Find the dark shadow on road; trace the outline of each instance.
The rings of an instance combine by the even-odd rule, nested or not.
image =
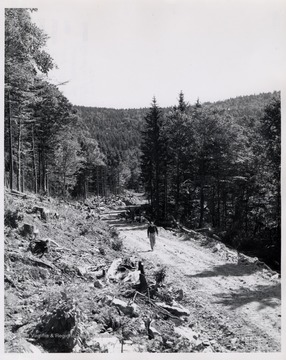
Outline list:
[[[136,252],[141,253],[152,252],[151,248],[150,250],[146,250],[138,251]]]
[[[274,308],[280,305],[279,301],[276,300],[281,300],[281,284],[276,284],[269,286],[260,285],[252,289],[242,287],[238,290],[234,292],[230,293],[222,293],[214,295],[219,299],[213,303],[222,304],[231,308],[229,309],[235,309],[242,306],[252,302],[258,302],[259,306],[258,311],[266,307],[272,307]]]
[[[223,276],[227,277],[228,276],[236,276],[249,275],[254,273],[258,271],[260,269],[259,268],[252,264],[247,264],[226,263],[226,264],[214,266],[212,270],[208,270],[192,275],[185,275],[185,276],[193,278],[194,277],[201,278],[208,277]]]

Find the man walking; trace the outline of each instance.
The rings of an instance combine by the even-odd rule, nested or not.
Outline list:
[[[149,237],[150,241],[151,250],[153,251],[155,245],[156,233],[158,236],[158,230],[155,224],[153,223],[155,222],[151,222],[148,227],[147,232],[147,236]]]

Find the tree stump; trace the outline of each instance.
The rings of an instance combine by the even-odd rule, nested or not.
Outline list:
[[[28,224],[24,223],[26,224],[23,224],[22,231],[22,235],[26,237],[26,236],[30,235],[28,236],[33,236],[35,229],[36,228],[32,225]]]

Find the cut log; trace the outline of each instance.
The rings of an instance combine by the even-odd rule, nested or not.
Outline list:
[[[52,269],[54,269],[54,266],[51,264],[45,261],[45,262],[36,258],[28,257],[27,259],[32,262],[40,266],[45,267]]]
[[[190,311],[182,306],[178,304],[170,305],[163,303],[156,303],[156,305],[161,307],[165,309],[171,313],[176,316],[188,316],[190,315]]]

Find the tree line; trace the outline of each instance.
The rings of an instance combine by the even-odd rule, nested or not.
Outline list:
[[[280,93],[276,92],[269,96],[261,95],[260,109],[252,105],[245,109],[243,99],[237,99],[236,103],[237,107],[231,107],[229,101],[212,104],[202,104],[198,101],[193,107],[187,104],[181,91],[177,105],[164,114],[154,98],[148,113],[145,118],[145,127],[142,132],[142,178],[151,208],[151,216],[160,224],[179,223],[192,229],[205,228],[212,229],[226,242],[237,248],[265,256],[277,269],[280,265],[281,235],[280,174],[281,110]],[[238,107],[241,100],[241,109]]]
[[[119,194],[124,189],[132,189],[136,191],[142,190],[142,186],[140,176],[141,170],[140,163],[141,153],[140,149],[141,137],[141,133],[144,123],[144,117],[148,109],[119,109],[103,108],[76,106],[77,111],[83,119],[91,134],[98,142],[101,150],[106,159],[106,170],[105,193]]]
[[[5,9],[5,111],[4,146],[5,186],[20,191],[30,191],[58,196],[68,196],[85,197],[91,194],[106,196],[119,193],[125,188],[145,191],[150,203],[152,217],[160,224],[180,223],[192,229],[208,227],[213,229],[227,242],[239,249],[243,248],[252,251],[262,250],[270,256],[275,266],[280,265],[280,245],[281,217],[280,194],[280,138],[281,108],[279,92],[240,97],[219,102],[189,105],[185,100],[183,92],[179,94],[178,104],[172,107],[161,109],[154,98],[150,109],[108,109],[73,106],[59,89],[61,85],[55,85],[49,82],[47,75],[57,65],[45,49],[48,36],[31,21],[31,13],[36,9]]]
[[[100,151],[97,140],[91,136],[88,129],[74,107],[62,93],[57,86],[49,82],[47,75],[56,65],[51,57],[44,49],[48,36],[31,21],[31,13],[37,9],[12,8],[14,9],[5,9],[5,125],[4,129],[5,185],[11,189],[15,188],[20,191],[28,190],[38,193],[46,193],[65,196],[73,190],[75,194],[86,195],[88,186],[96,168],[105,165],[104,154]]]

